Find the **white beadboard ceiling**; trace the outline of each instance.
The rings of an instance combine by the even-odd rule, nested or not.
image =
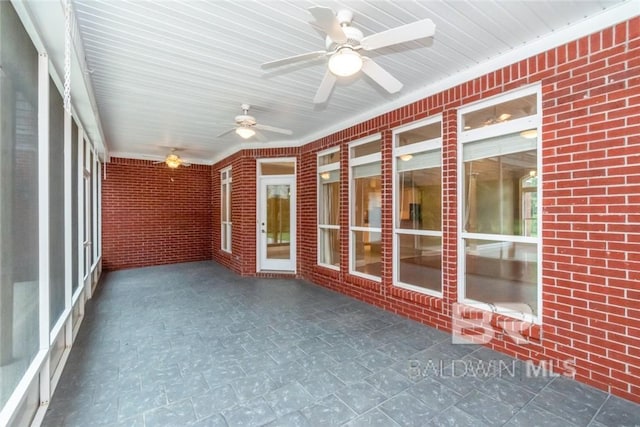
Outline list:
[[[519,58],[590,32],[630,16],[629,11],[640,11],[640,2],[608,0],[544,1],[491,1],[347,0],[343,1],[305,0],[257,0],[169,1],[73,0],[72,4],[107,147],[111,156],[160,159],[173,147],[182,148],[181,156],[193,162],[212,163],[242,147],[298,145],[429,94],[429,90],[455,81],[456,77],[487,71],[510,58]],[[314,105],[312,101],[326,68],[326,59],[314,60],[266,71],[260,68],[261,63],[297,54],[324,49],[324,35],[310,25],[312,18],[307,9],[315,5],[354,11],[353,24],[367,35],[428,17],[437,25],[434,38],[381,49],[369,55],[405,85],[402,91],[394,95],[386,93],[364,75],[338,82],[326,104]],[[267,142],[245,142],[233,132],[219,138],[215,136],[233,127],[242,103],[248,103],[258,123],[293,130],[292,136],[264,132]]]

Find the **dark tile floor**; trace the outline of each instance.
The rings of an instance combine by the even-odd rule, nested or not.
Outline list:
[[[476,345],[453,345],[447,334],[300,280],[242,278],[210,261],[114,272],[106,275],[94,299],[89,302],[86,316],[43,425],[48,426],[79,426],[108,425],[135,426],[477,426],[607,426],[640,425],[640,406],[607,394],[564,377],[527,378],[525,364]]]

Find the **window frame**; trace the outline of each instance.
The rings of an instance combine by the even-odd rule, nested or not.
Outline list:
[[[359,272],[355,269],[354,232],[373,232],[382,233],[382,227],[362,227],[353,225],[354,205],[354,192],[355,194],[353,168],[357,166],[380,162],[380,177],[383,178],[382,169],[382,146],[383,142],[381,133],[377,133],[373,135],[353,141],[348,144],[348,198],[349,202],[348,211],[348,228],[349,232],[348,247],[349,253],[348,262],[349,274],[371,280],[377,282],[382,282],[381,276],[376,276],[369,274]],[[380,140],[381,147],[378,153],[369,154],[358,157],[352,157],[352,151],[355,147]]]
[[[341,256],[338,260],[338,265],[327,264],[321,260],[321,230],[336,230],[340,234],[340,204],[338,206],[338,224],[321,224],[320,219],[321,200],[322,194],[321,189],[322,183],[321,174],[327,172],[338,171],[339,177],[338,181],[340,185],[342,184],[341,179],[341,168],[342,158],[337,162],[321,165],[320,161],[322,157],[338,152],[340,154],[340,146],[317,152],[317,169],[316,178],[317,198],[316,202],[317,224],[317,239],[316,244],[317,258],[316,256],[317,265],[320,266],[338,271],[340,270]],[[340,203],[340,197],[338,199],[338,203]]]
[[[486,303],[471,299],[466,297],[466,282],[465,278],[466,264],[466,254],[465,243],[467,239],[487,240],[508,243],[523,243],[536,244],[537,266],[536,275],[537,279],[536,286],[537,314],[517,313],[507,307],[501,307],[499,303],[494,306],[497,313],[535,324],[541,324],[543,310],[542,287],[542,205],[543,196],[542,181],[542,143],[541,138],[542,116],[542,91],[540,83],[524,87],[477,102],[460,108],[457,115],[457,133],[458,137],[457,152],[457,225],[458,236],[457,241],[457,272],[458,276],[457,287],[457,302],[466,305],[487,307]],[[498,137],[524,131],[536,128],[537,133],[536,160],[538,183],[537,193],[538,203],[537,210],[538,228],[536,237],[512,235],[464,232],[465,189],[464,184],[465,173],[463,155],[463,148],[465,144],[485,139]],[[462,116],[468,113],[536,93],[537,114],[477,129],[464,130]]]
[[[230,186],[232,183],[232,166],[228,166],[220,170],[221,184],[220,183],[221,193],[221,239],[220,243],[222,252],[223,251],[230,254],[232,253],[232,244],[231,240],[232,236],[231,205],[231,191]],[[225,216],[223,211],[223,207],[226,207],[226,221],[224,220]],[[226,203],[222,203],[223,197]]]
[[[441,113],[440,114],[394,129],[392,133],[393,146],[392,151],[392,222],[393,226],[392,255],[392,284],[397,287],[437,297],[443,297],[442,286],[442,279],[440,285],[440,292],[407,283],[401,282],[399,278],[399,264],[400,260],[399,253],[399,243],[400,235],[412,235],[417,236],[440,237],[441,241],[441,250],[444,254],[444,248],[442,243],[443,235],[442,228],[439,232],[431,230],[411,230],[403,229],[398,226],[397,209],[398,198],[399,196],[397,183],[398,175],[397,161],[401,156],[429,151],[440,150],[440,177],[442,186],[443,176],[443,139],[442,135],[443,127],[443,119]],[[405,132],[433,124],[440,122],[442,136],[411,144],[402,146],[397,145],[399,135]],[[444,215],[443,190],[441,190],[441,217],[444,221]]]

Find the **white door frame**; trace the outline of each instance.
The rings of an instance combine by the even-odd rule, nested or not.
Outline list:
[[[261,176],[261,163],[280,162],[284,161],[296,163],[296,158],[277,159],[268,159],[258,160],[257,198],[256,245],[257,255],[256,253],[257,271],[265,272],[274,271],[296,272],[297,235],[296,230],[297,226],[296,207],[296,181],[295,168],[293,174],[283,175],[271,175]],[[288,260],[275,260],[266,258],[266,233],[262,233],[265,230],[262,223],[266,223],[266,185],[282,184],[290,186],[290,256]]]

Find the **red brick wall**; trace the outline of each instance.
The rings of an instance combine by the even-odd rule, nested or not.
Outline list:
[[[300,149],[298,180],[298,273],[303,278],[444,330],[451,330],[451,304],[457,301],[457,144],[457,108],[528,84],[541,83],[543,96],[542,174],[543,192],[543,296],[542,331],[537,327],[530,329],[531,343],[518,346],[508,339],[491,341],[490,347],[520,358],[554,362],[556,369],[567,358],[575,359],[576,379],[640,403],[640,212],[640,17],[628,21],[508,66],[308,144]],[[443,115],[443,298],[436,298],[392,286],[391,173],[391,132],[393,128],[436,114]],[[378,132],[382,133],[383,203],[383,271],[381,284],[348,274],[348,241],[347,146],[349,142]],[[341,268],[340,272],[316,266],[316,156],[318,151],[338,145],[342,149],[341,225]],[[239,153],[214,165],[214,174],[232,161],[234,167],[234,209],[242,209],[239,217],[234,216],[234,269],[244,274],[255,274],[255,203],[248,195],[255,195],[255,158],[274,155],[269,149]],[[246,181],[236,182],[236,164]],[[222,257],[214,251],[214,260]]]
[[[209,166],[198,165],[170,170],[165,164],[155,164],[150,161],[112,158],[103,177],[102,188],[102,222],[103,267],[110,270],[191,261],[211,259],[211,174]]]
[[[213,165],[211,171],[212,177],[213,229],[212,236],[213,246],[212,251],[214,260],[241,274],[253,276],[275,276],[271,274],[265,274],[257,273],[256,244],[257,218],[257,159],[284,157],[291,158],[296,158],[300,148],[273,148],[269,149],[259,149],[243,150]],[[221,218],[220,205],[221,195],[220,170],[232,165],[232,190],[231,194],[232,222],[232,250],[231,254],[221,250]],[[298,223],[298,234],[301,228]],[[298,179],[298,189],[300,184]],[[298,260],[300,255],[298,250]]]

